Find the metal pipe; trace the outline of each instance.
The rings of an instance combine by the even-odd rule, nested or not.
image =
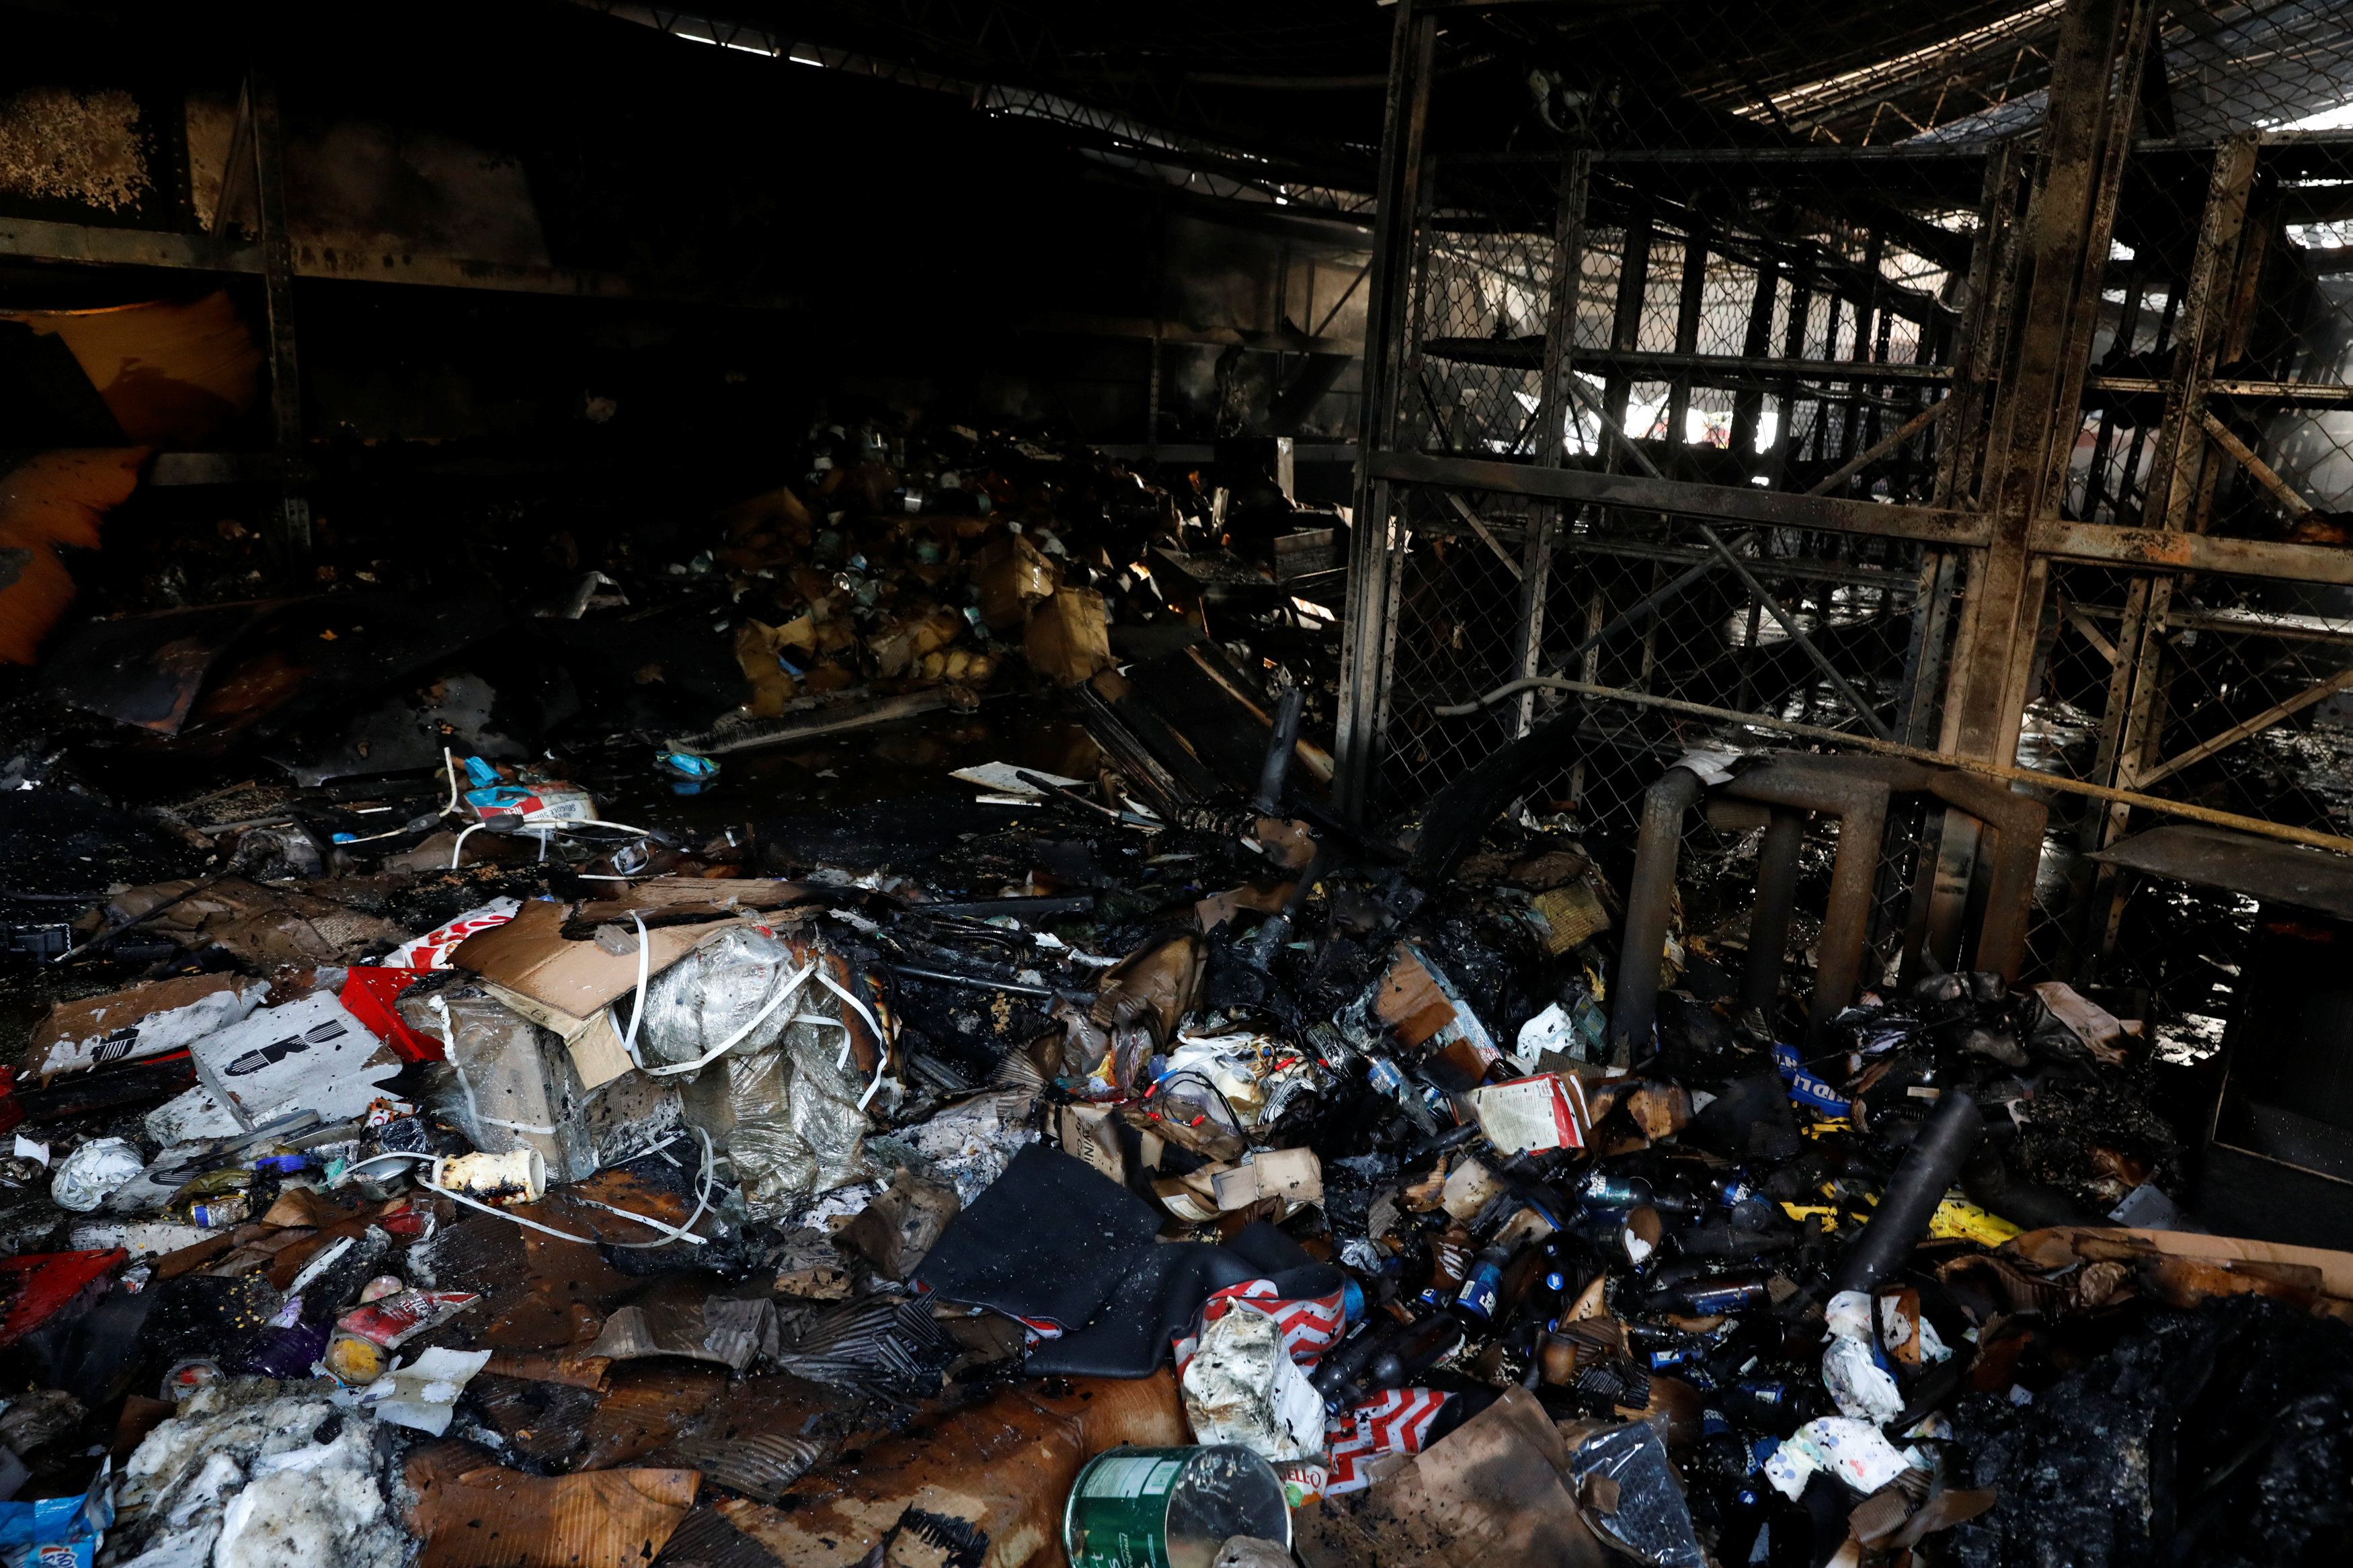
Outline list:
[[[1799,754],[1776,758],[1772,766],[1742,775],[1725,793],[1740,796],[1759,789],[1772,790],[1780,800],[1803,802],[1809,788],[1803,775],[1834,775],[1843,783],[1820,784],[1826,795],[1840,795],[1866,805],[1877,819],[1843,817],[1830,908],[1820,943],[1813,1024],[1815,1031],[1850,1000],[1860,975],[1862,946],[1869,924],[1888,798],[1893,794],[1927,793],[1985,824],[1995,835],[1987,907],[1979,927],[1973,966],[2015,979],[2023,962],[2048,807],[2042,803],[1977,777],[1913,761],[1871,756],[1827,757]],[[1748,975],[1751,993],[1762,982],[1753,944]],[[1849,843],[1866,858],[1849,863]],[[1767,868],[1760,862],[1760,909]]]
[[[1040,775],[1018,769],[1014,773],[1019,781],[1043,793],[1049,800],[1058,800],[1079,806],[1122,826],[1155,828],[1164,825],[1134,813],[1116,810],[1092,800],[1074,789],[1055,784]]]
[[[67,950],[51,962],[56,964],[62,964],[95,949],[108,945],[123,933],[220,881],[231,874],[227,868],[197,879],[188,888],[154,906]]]
[[[1646,1056],[1655,1033],[1656,1010],[1684,816],[1700,798],[1706,785],[1697,773],[1681,765],[1669,768],[1645,795],[1635,862],[1628,893],[1624,935],[1609,1033],[1613,1064],[1630,1065],[1638,1047]]]
[[[1791,921],[1805,818],[1800,812],[1776,809],[1766,830],[1759,856],[1756,896],[1749,921],[1747,961],[1743,993],[1743,1007],[1759,1009],[1769,1015],[1778,995],[1780,974]]]
[[[1893,433],[1852,458],[1802,493],[1811,496],[1827,494],[1872,463],[1889,455],[1941,417],[1951,405],[1952,398],[1947,397],[1933,404]]]
[[[1964,1088],[1948,1088],[1904,1156],[1862,1233],[1846,1247],[1829,1281],[1832,1291],[1870,1290],[1902,1264],[1928,1226],[1931,1216],[1980,1140],[1984,1125],[1978,1106]]]
[[[1064,895],[1016,897],[930,902],[908,906],[910,912],[929,915],[974,917],[985,920],[1003,916],[1024,918],[1089,912],[1096,906],[1093,893]]]
[[[1288,771],[1295,749],[1304,698],[1303,689],[1292,685],[1282,689],[1274,718],[1255,804],[1262,816],[1281,816],[1281,805]]]
[[[878,966],[886,972],[902,977],[980,990],[1003,992],[1010,994],[1082,1001],[1092,997],[1093,993],[1073,989],[1050,987],[1001,980],[886,961]]]

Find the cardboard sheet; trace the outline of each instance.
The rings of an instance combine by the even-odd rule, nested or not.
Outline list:
[[[1060,588],[1033,609],[1024,635],[1024,650],[1033,668],[1059,686],[1075,685],[1116,664],[1109,642],[1102,592],[1094,588]]]
[[[2163,1255],[2313,1268],[2318,1270],[2322,1290],[2329,1296],[2353,1300],[2353,1253],[2179,1231],[2160,1231],[2119,1227],[2053,1226],[2020,1235],[2009,1245],[2021,1256],[2042,1268],[2062,1267],[2076,1258],[2073,1243],[2078,1238],[2139,1241]]]
[[[293,1110],[315,1110],[325,1124],[356,1116],[385,1092],[379,1086],[401,1069],[403,1061],[332,995],[322,992],[277,1008],[265,1009],[195,1044],[190,1050],[200,1084],[248,1130]]]
[[[638,984],[638,963],[636,954],[613,955],[592,941],[568,941],[560,934],[565,917],[564,908],[551,901],[531,901],[509,922],[468,938],[451,953],[452,965],[471,971],[515,993],[580,1019],[589,1019]],[[649,973],[660,973],[720,928],[708,923],[652,929],[648,932]]]
[[[911,1509],[923,1510],[985,1543],[984,1568],[1060,1568],[1063,1505],[1085,1459],[1122,1443],[1148,1448],[1183,1444],[1188,1440],[1172,1375],[1165,1369],[1137,1380],[1081,1379],[1018,1387],[944,1417],[934,1426],[867,1445],[853,1464],[820,1468],[790,1487],[791,1511],[738,1500],[718,1504],[736,1529],[758,1542],[785,1568],[834,1568],[867,1558]],[[944,1560],[918,1538],[901,1532],[894,1541],[900,1563],[940,1563]]]
[[[632,1066],[609,1007],[598,1008],[592,1017],[579,1017],[485,978],[484,989],[502,1005],[564,1040],[585,1089],[594,1090],[631,1070]]]
[[[1582,1079],[1572,1074],[1545,1074],[1473,1089],[1470,1097],[1481,1131],[1501,1153],[1511,1154],[1535,1150],[1581,1149],[1588,1144],[1591,1116]]]
[[[57,1003],[32,1032],[26,1055],[43,1077],[178,1050],[247,1016],[268,995],[269,983],[240,975],[199,974],[139,984],[123,991],[77,1001]]]
[[[478,1466],[480,1450],[459,1443],[417,1449],[407,1460],[404,1477],[417,1498],[406,1517],[410,1530],[426,1540],[418,1568],[641,1568],[655,1560],[692,1505],[701,1483],[699,1471],[677,1468],[612,1469],[543,1479],[498,1466]]]
[[[658,912],[706,912],[717,914],[778,909],[802,900],[809,891],[802,884],[776,879],[662,877],[636,883],[612,898],[589,901],[572,910],[573,919],[596,923],[611,922],[629,928],[628,911],[635,910],[649,917]]]
[[[1309,1505],[1294,1513],[1295,1547],[1309,1568],[1352,1568],[1375,1562],[1387,1568],[1605,1568],[1613,1560],[1582,1519],[1564,1475],[1568,1457],[1564,1440],[1533,1394],[1512,1387],[1485,1410],[1415,1458],[1402,1459],[1366,1490]]]
[[[1374,1013],[1401,1045],[1439,1052],[1461,1041],[1482,1068],[1502,1055],[1469,1003],[1420,947],[1409,942],[1400,942],[1395,948],[1391,965],[1377,984],[1374,997]]]

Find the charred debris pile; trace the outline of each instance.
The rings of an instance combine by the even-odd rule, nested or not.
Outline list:
[[[623,718],[498,746],[418,716],[409,675],[457,684],[456,644],[335,663],[345,596],[256,608],[157,641],[159,616],[90,623],[44,670],[53,727],[0,801],[16,1004],[30,1027],[0,1103],[0,1510],[46,1562],[397,1564],[885,1563],[1460,1563],[1501,1549],[1539,1564],[2320,1563],[2346,1546],[2353,1258],[2206,1236],[2178,1212],[2180,1136],[2152,1110],[2149,1043],[2065,985],[1936,972],[1805,1025],[1808,973],[1746,1004],[1732,953],[1672,922],[1644,1027],[1623,1026],[1634,844],[1573,821],[1461,812],[1360,830],[1330,810],[1316,615],[1249,546],[1307,530],[1262,499],[1188,504],[1131,476],[979,441],[921,474],[849,450],[817,483],[733,508],[681,570],[584,585],[551,626],[626,665],[651,623],[734,661],[731,716],[677,735]],[[694,827],[636,824],[726,779],[729,750],[840,704],[978,698],[1008,684],[1086,729],[1092,762],[1060,773],[997,762],[909,803]],[[181,795],[127,787],[121,758],[205,752],[276,780]]]

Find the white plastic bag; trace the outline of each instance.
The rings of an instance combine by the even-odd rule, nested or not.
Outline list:
[[[135,1146],[120,1138],[101,1138],[83,1144],[64,1159],[52,1178],[51,1196],[59,1206],[80,1214],[96,1210],[112,1193],[142,1173],[146,1163]]]

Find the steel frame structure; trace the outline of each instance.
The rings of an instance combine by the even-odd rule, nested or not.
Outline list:
[[[2056,9],[2046,109],[2031,137],[1885,147],[1618,148],[1572,135],[1553,152],[1433,150],[1432,64],[1440,25],[1476,0],[1398,0],[1380,173],[1336,748],[1338,802],[1356,818],[1417,805],[1475,752],[1435,721],[1482,711],[1514,715],[1485,751],[1545,723],[1623,731],[1643,712],[1697,722],[1714,736],[1905,755],[2045,788],[2063,847],[2092,855],[2161,813],[2353,854],[2337,826],[2152,794],[2195,765],[2353,685],[2353,669],[2334,673],[2164,757],[2165,697],[2184,629],[2222,625],[2255,635],[2335,641],[2329,616],[2264,616],[2187,603],[2194,582],[2353,585],[2353,551],[2212,531],[2217,480],[2285,485],[2213,411],[2248,417],[2353,405],[2347,384],[2234,368],[2252,295],[2248,198],[2265,169],[2302,175],[2345,162],[2342,132],[2242,133],[2201,141],[2147,132],[2171,124],[2151,46],[2161,24],[2154,0],[2068,0]],[[1782,577],[1873,573],[1910,590],[1905,649],[1829,724],[1762,700],[1696,700],[1652,690],[1666,599],[1723,549],[1708,524],[1735,524],[1783,545]],[[1947,184],[1958,159],[1982,173],[1971,230],[1889,225],[1884,245],[1944,255],[1945,286],[1930,292],[1891,281],[1867,214],[1860,259],[1757,218],[1770,196],[1787,211],[1838,171],[1866,185],[1931,165]],[[1509,570],[1514,623],[1490,629],[1483,693],[1440,689],[1399,649],[1435,622],[1463,647],[1470,610],[1432,611],[1435,553],[1459,580],[1483,551]],[[2088,769],[2052,768],[2020,752],[2026,715],[2051,662],[2055,626],[2079,637],[2111,667]],[[2183,185],[2183,168],[2203,169],[2189,263],[2167,280],[2155,364],[2131,358],[2147,263],[2115,243],[2120,198]],[[1976,857],[1973,821],[1932,811],[1905,826],[1917,852],[1886,877],[1929,891],[1901,947],[1956,953]],[[2064,899],[2046,905],[2033,967],[2093,982],[2116,940],[2123,894],[2113,868],[2069,859]],[[1730,459],[1668,474],[1621,434],[1632,384],[1664,384],[1667,432],[1679,437],[1697,392],[1730,397]],[[1446,267],[1461,237],[1516,232],[1524,244],[1500,266],[1506,283],[1543,307],[1495,308],[1492,332],[1444,332]],[[1562,573],[1609,553],[1653,557],[1652,593],[1612,619],[1597,586],[1582,643],[1547,634]],[[1846,692],[1824,640],[1838,625],[1831,592],[1792,618],[1746,572],[1749,652],[1774,620]],[[1730,261],[1754,280],[1755,302],[1736,348],[1704,353],[1694,338],[1712,265]],[[1549,230],[1459,195],[1499,168],[1550,175],[1556,200]],[[1432,391],[1432,370],[1536,379],[1482,427]],[[1672,247],[1682,260],[1672,347],[1643,347],[1656,258]],[[1617,213],[1616,290],[1592,299],[1588,266],[1603,178]],[[1736,171],[1756,195],[1747,212],[1693,195],[1691,170]],[[1900,416],[1936,409],[1935,430],[1906,452],[1879,438]],[[1595,651],[1613,637],[1643,648],[1618,680],[1600,679]],[[1805,437],[1839,481],[1801,494],[1797,447]],[[2088,567],[2111,603],[2055,591],[2059,575]],[[2131,493],[2103,494],[2100,475],[2128,441]],[[1910,322],[1914,357],[1890,354],[1890,322]],[[1830,311],[1820,350],[1810,347],[1809,305]],[[1766,397],[1781,411],[1771,440],[1757,438]],[[2079,484],[2073,468],[2088,436],[2094,461]],[[1670,525],[1672,540],[1639,536],[1637,521]],[[1673,752],[1653,742],[1652,778]],[[1599,435],[1582,441],[1584,403]]]

